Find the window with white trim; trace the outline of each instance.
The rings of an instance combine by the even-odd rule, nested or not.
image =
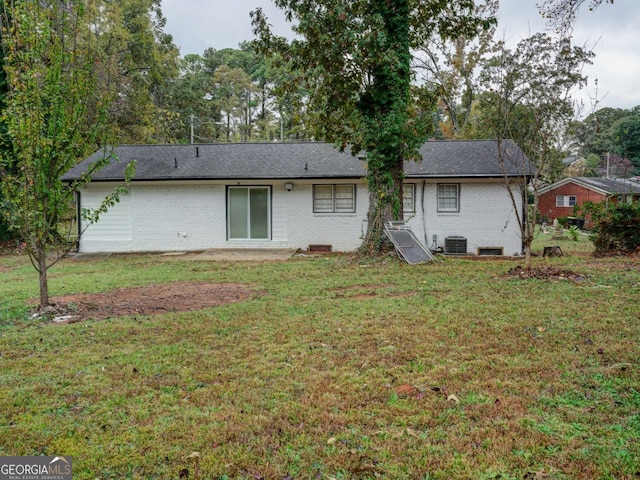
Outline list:
[[[415,213],[416,210],[415,205],[415,200],[416,184],[403,184],[403,213]]]
[[[556,198],[556,207],[572,207],[576,205],[577,201],[577,197],[574,195],[557,195]]]
[[[460,184],[437,184],[437,212],[460,212]]]
[[[313,185],[313,213],[355,213],[355,185],[351,184],[342,185],[338,184],[332,185]]]

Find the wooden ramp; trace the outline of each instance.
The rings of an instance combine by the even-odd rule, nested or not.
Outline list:
[[[392,242],[398,253],[408,264],[415,264],[435,260],[433,254],[421,243],[408,225],[404,222],[388,222],[385,226],[385,233]]]

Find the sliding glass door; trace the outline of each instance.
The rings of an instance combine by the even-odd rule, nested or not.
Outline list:
[[[234,187],[228,187],[228,209],[227,213],[228,231],[229,239],[259,239],[264,240],[270,238],[270,187]]]

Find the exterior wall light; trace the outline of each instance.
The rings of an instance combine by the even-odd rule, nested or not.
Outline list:
[[[293,184],[291,183],[286,183],[285,182],[284,187],[286,191],[291,191],[293,188]]]

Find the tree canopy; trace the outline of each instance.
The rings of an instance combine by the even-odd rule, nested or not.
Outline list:
[[[591,172],[596,175],[602,175],[606,174],[607,159],[609,163],[609,174],[626,177],[640,172],[640,105],[630,109],[625,109],[605,107],[594,112],[583,119],[575,122],[571,125],[570,134],[578,153],[584,157],[595,156],[599,158],[598,165]]]

